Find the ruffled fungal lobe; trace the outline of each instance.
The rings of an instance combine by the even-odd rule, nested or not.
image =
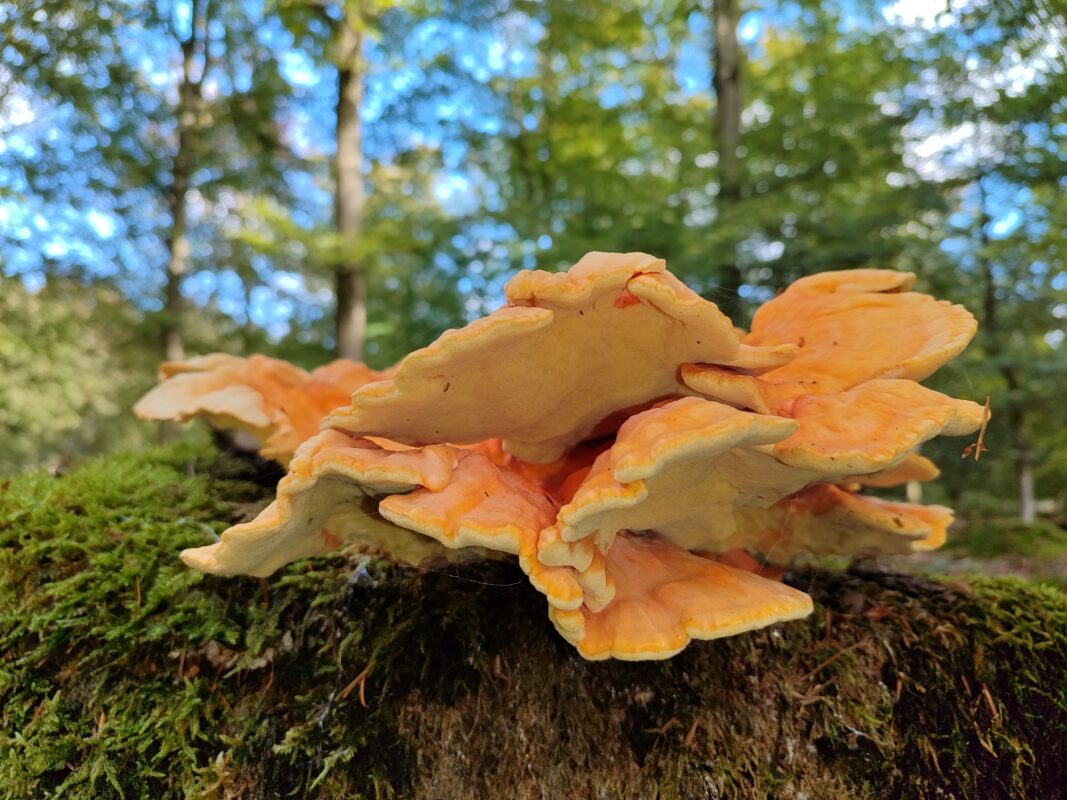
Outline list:
[[[211,354],[178,362],[166,362],[160,368],[160,383],[138,402],[134,410],[139,417],[150,420],[182,422],[194,418],[206,419],[214,428],[249,436],[261,455],[287,464],[301,444],[319,431],[321,420],[334,408],[346,404],[355,388],[385,378],[390,373],[372,370],[364,364],[341,359],[308,372],[284,361],[260,355],[244,358],[222,354]]]
[[[535,555],[539,531],[553,522],[558,507],[535,483],[494,464],[482,453],[440,444],[414,448],[356,438],[342,431],[326,430],[302,445],[278,488],[277,499],[253,521],[229,528],[216,544],[184,551],[182,555],[187,564],[212,573],[266,576],[297,559],[318,555],[343,546],[382,553],[397,561],[412,564],[502,553],[516,555],[533,584],[556,606],[574,609],[583,600],[575,571],[542,564]]]
[[[701,557],[656,536],[620,532],[606,555],[605,568],[617,588],[613,599],[597,612],[584,606],[574,610],[550,609],[550,617],[562,636],[576,646],[582,657],[592,660],[615,658],[626,660],[665,659],[681,651],[691,640],[719,638],[806,616],[813,610],[812,600],[807,594],[775,581]]]
[[[976,332],[976,320],[965,308],[910,290],[916,280],[912,274],[885,270],[861,269],[823,273],[800,279],[758,309],[743,343],[757,347],[796,345],[796,355],[786,363],[767,370],[723,369],[721,365],[693,363],[682,368],[683,381],[693,390],[728,403],[764,413],[779,413],[789,402],[805,395],[840,392],[878,378],[922,380],[963,350]]]
[[[786,563],[797,554],[853,556],[866,553],[900,554],[935,549],[944,544],[954,514],[949,508],[889,501],[854,493],[835,485],[822,484],[810,487],[767,508],[750,507],[739,510],[738,536],[730,542],[733,546],[760,551],[773,562]]]
[[[279,482],[276,500],[251,522],[235,525],[223,533],[218,543],[181,552],[184,562],[203,571],[224,575],[243,574],[266,577],[285,565],[299,559],[327,553],[343,545],[356,545],[365,550],[379,551],[403,563],[416,564],[448,555],[449,550],[432,540],[388,522],[378,515],[376,497],[382,494],[409,491],[416,486],[445,487],[457,463],[455,450],[445,446],[434,446],[418,450],[389,451],[365,439],[356,439],[340,431],[324,431],[302,444],[290,464],[290,472]]]
[[[415,443],[450,441],[463,444],[500,437],[508,452],[528,462],[553,462],[578,442],[604,431],[600,424],[620,412],[632,413],[659,399],[694,393],[679,380],[678,369],[685,362],[702,361],[742,368],[788,357],[781,348],[743,348],[728,318],[665,271],[664,261],[639,253],[622,254],[590,253],[565,273],[520,271],[505,288],[509,305],[461,329],[444,333],[436,342],[402,359],[392,380],[366,386],[353,394],[351,406],[330,416],[328,426]]]

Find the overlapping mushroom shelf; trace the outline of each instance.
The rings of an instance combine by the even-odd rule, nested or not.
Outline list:
[[[505,307],[412,353],[385,374],[340,361],[309,375],[277,360],[212,356],[162,368],[163,382],[138,405],[138,413],[157,419],[199,416],[254,437],[265,454],[290,463],[275,502],[256,519],[226,531],[218,543],[182,553],[187,564],[217,574],[267,575],[291,561],[347,546],[414,563],[512,553],[546,602],[556,629],[587,658],[654,659],[674,655],[691,640],[726,636],[811,613],[810,597],[773,579],[774,567],[798,554],[906,553],[940,546],[953,516],[948,508],[885,501],[859,492],[937,476],[937,468],[915,451],[933,436],[977,431],[985,412],[976,403],[947,397],[917,383],[964,349],[976,328],[967,310],[912,291],[913,275],[885,270],[844,270],[803,278],[756,311],[751,332],[738,331],[720,311],[667,272],[663,261],[644,254],[590,253],[565,273],[522,271],[508,283]]]

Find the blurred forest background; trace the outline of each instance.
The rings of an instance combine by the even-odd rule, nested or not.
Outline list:
[[[979,463],[960,461],[965,441],[950,439],[928,450],[946,473],[925,499],[950,501],[969,519],[1042,518],[1063,525],[1067,494],[1067,250],[1067,10],[1061,0],[849,0],[760,2],[756,0],[485,0],[0,0],[0,475],[42,466],[59,469],[92,453],[150,442],[158,433],[133,419],[129,407],[152,383],[159,360],[213,351],[270,353],[312,368],[339,353],[381,367],[501,303],[503,283],[519,268],[561,269],[589,250],[642,250],[665,258],[673,271],[743,324],[758,304],[796,277],[820,270],[870,266],[916,271],[921,289],[968,306],[982,326],[971,349],[930,381],[938,389],[993,405],[987,453]]]

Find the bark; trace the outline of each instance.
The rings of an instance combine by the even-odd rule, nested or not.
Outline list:
[[[167,240],[168,259],[166,273],[162,343],[164,360],[172,361],[185,358],[181,326],[183,305],[180,288],[183,279],[189,268],[190,248],[188,232],[187,197],[190,177],[193,167],[193,145],[204,67],[202,60],[206,55],[206,34],[210,9],[208,0],[192,0],[190,34],[180,40],[182,65],[176,114],[178,126],[177,146],[172,165],[171,184],[167,199],[171,218],[171,227]]]
[[[1036,502],[1032,467],[1025,459],[1017,469],[1017,475],[1020,497],[1020,518],[1022,522],[1033,523],[1036,519]]]
[[[981,176],[977,182],[979,193],[980,213],[978,262],[983,278],[982,328],[987,344],[987,353],[994,362],[1007,387],[1007,392],[1003,404],[1011,445],[1019,501],[1019,517],[1021,521],[1029,523],[1036,519],[1036,505],[1029,443],[1025,435],[1026,413],[1019,400],[1022,384],[1017,368],[1005,358],[1002,337],[1005,333],[1000,329],[995,276],[992,261],[988,253],[989,240],[988,230],[991,220],[986,207],[986,192]]]
[[[741,163],[738,151],[740,143],[741,93],[741,55],[737,34],[740,10],[738,0],[712,0],[712,22],[714,34],[713,79],[716,102],[713,129],[714,138],[718,148],[719,192],[719,222],[733,211],[741,197],[742,185]],[[723,293],[721,305],[727,313],[736,312],[740,306],[738,291],[742,283],[742,276],[738,262],[737,245],[734,241],[732,258],[723,271],[720,283]]]
[[[366,331],[366,277],[364,265],[349,254],[363,228],[365,197],[362,170],[363,162],[361,113],[364,91],[363,37],[362,22],[348,3],[337,31],[338,63],[338,91],[336,129],[336,164],[335,224],[346,251],[345,261],[337,268],[336,285],[336,356],[355,360],[363,360]]]

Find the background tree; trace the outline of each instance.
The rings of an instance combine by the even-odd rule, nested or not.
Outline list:
[[[17,101],[27,109],[28,120],[16,144],[0,155],[8,182],[23,198],[60,218],[38,228],[43,259],[20,265],[21,270],[114,277],[126,291],[158,308],[164,358],[181,356],[181,286],[200,272],[213,270],[219,253],[213,250],[248,191],[287,197],[286,171],[290,166],[281,116],[287,89],[264,17],[246,4],[224,0],[177,0],[165,3],[105,3],[69,3],[59,9],[40,3],[2,17],[5,69],[9,74],[5,102]],[[84,233],[87,228],[96,232],[94,247],[76,249],[60,240],[67,230]],[[254,271],[240,253],[229,251],[227,267],[250,279]],[[159,263],[159,271],[145,270],[145,263]]]
[[[737,30],[740,19],[740,0],[711,0],[711,24],[714,42],[712,50],[712,79],[716,103],[714,115],[714,141],[718,155],[720,216],[724,211],[731,214],[741,197],[743,182],[739,152],[742,101],[741,86],[741,52]],[[727,309],[736,313],[736,300],[734,296],[741,287],[743,280],[738,264],[735,242],[733,258],[727,255],[721,276],[722,302],[728,302]]]
[[[479,34],[498,14],[497,4],[483,0],[418,0],[406,3],[346,2],[294,2],[281,5],[281,14],[298,47],[315,66],[333,106],[333,137],[316,137],[309,159],[322,187],[332,200],[329,224],[320,217],[306,225],[293,220],[310,252],[316,253],[311,268],[331,274],[335,304],[331,337],[337,357],[377,360],[380,346],[368,347],[368,307],[390,310],[390,303],[377,303],[368,297],[368,286],[381,285],[381,276],[371,275],[375,244],[384,241],[375,231],[380,221],[373,216],[376,209],[403,207],[407,198],[383,202],[380,195],[392,187],[423,198],[418,207],[427,212],[426,199],[436,191],[435,183],[448,169],[442,143],[459,126],[482,123],[477,113],[454,114],[455,107],[478,108],[480,80],[473,74],[481,68],[473,55],[486,46]],[[372,175],[396,175],[399,169],[412,180],[374,184]],[[371,330],[395,328],[397,319],[373,320]],[[447,24],[449,36],[442,42],[433,40],[431,31]],[[435,220],[450,216],[438,203],[432,213]],[[423,239],[437,225],[431,220],[415,239]],[[438,253],[448,248],[447,239],[436,240]],[[454,109],[448,114],[439,113],[444,106]],[[408,220],[419,229],[418,217]],[[428,271],[430,261],[419,265]]]
[[[1067,59],[1061,46],[1067,21],[1048,4],[979,5],[957,13],[950,28],[926,39],[926,45],[941,54],[924,84],[928,106],[925,129],[944,143],[943,148],[924,160],[921,167],[942,182],[950,205],[945,246],[950,256],[938,280],[947,293],[975,311],[980,323],[978,337],[959,368],[975,390],[991,396],[994,414],[988,442],[997,453],[997,494],[1016,497],[1016,514],[1027,523],[1036,519],[1037,473],[1045,496],[1062,495],[1067,475],[1052,456],[1054,445],[1047,432],[1067,424],[1062,404],[1056,402],[1060,375],[1067,374],[1067,351],[1063,346],[1063,320],[1067,313],[1067,267],[1062,246],[1063,190],[1067,173],[1067,149],[1059,132],[1067,125]],[[980,502],[988,487],[971,493]]]
[[[817,270],[862,266],[914,269],[925,288],[963,303],[983,317],[983,332],[961,364],[936,375],[937,386],[976,400],[993,397],[994,421],[986,439],[996,455],[979,467],[931,449],[945,470],[944,489],[967,514],[1053,513],[1067,479],[1062,433],[1067,421],[1055,398],[1064,358],[1063,174],[1064,21],[1059,9],[1036,0],[1005,7],[974,1],[943,8],[903,2],[619,3],[596,1],[413,0],[397,4],[294,0],[261,6],[216,0],[160,4],[0,4],[0,266],[32,298],[66,275],[65,297],[82,287],[91,306],[96,290],[127,304],[122,328],[140,339],[159,338],[176,317],[163,312],[165,296],[182,297],[202,346],[269,350],[311,367],[360,338],[364,357],[379,367],[501,302],[503,282],[519,267],[561,268],[590,250],[643,250],[666,257],[673,271],[724,308],[739,299],[738,322],[785,282]],[[727,120],[728,86],[743,86],[730,131],[715,130],[714,119]],[[339,197],[351,211],[349,232],[340,231]],[[737,70],[724,62],[733,32]],[[130,367],[150,381],[148,364]]]

